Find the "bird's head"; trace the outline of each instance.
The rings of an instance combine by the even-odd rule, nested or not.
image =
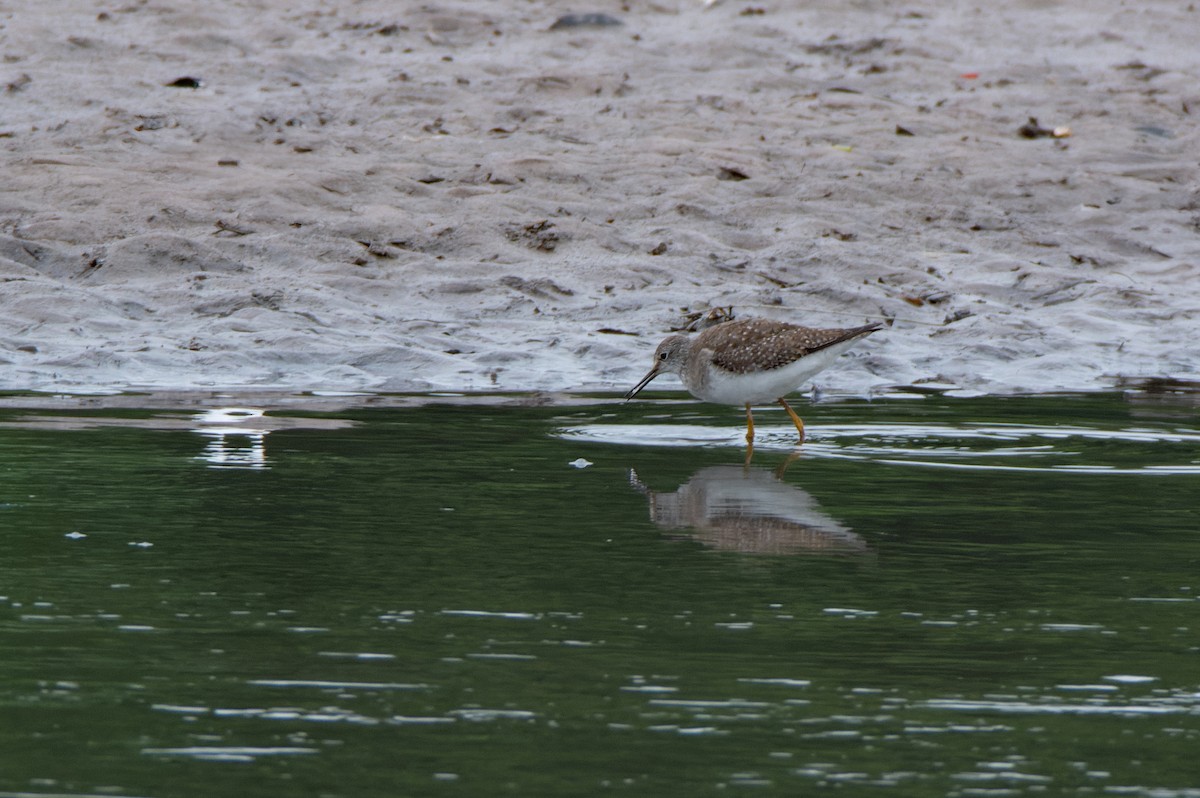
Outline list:
[[[653,367],[624,397],[626,401],[632,399],[654,379],[662,373],[672,373],[679,374],[682,369],[688,353],[689,339],[681,335],[672,335],[662,341],[655,350]]]

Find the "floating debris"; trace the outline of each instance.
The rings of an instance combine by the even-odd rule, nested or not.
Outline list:
[[[726,321],[731,321],[735,319],[733,305],[724,307],[716,307],[703,311],[688,313],[684,318],[684,324],[670,328],[672,332],[696,332]]]
[[[1052,128],[1047,128],[1041,127],[1035,117],[1030,117],[1027,123],[1021,126],[1018,130],[1019,135],[1025,138],[1031,139],[1042,138],[1063,138],[1071,136],[1072,132],[1070,128],[1065,126],[1059,126]]]
[[[26,73],[24,73],[15,79],[6,84],[6,89],[7,93],[17,93],[24,90],[32,81],[32,78]]]

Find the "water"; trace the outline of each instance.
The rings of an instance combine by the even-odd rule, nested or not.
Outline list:
[[[760,437],[750,465],[743,465],[740,412],[685,402],[528,406],[500,401],[361,399],[365,406],[315,413],[301,403],[264,415],[257,407],[158,411],[42,399],[0,411],[0,796],[581,795],[616,793],[684,797],[740,788],[763,794],[1030,795],[1035,793],[1200,796],[1200,424],[1195,406],[1138,395],[952,400],[929,396],[802,406],[811,436],[799,458],[790,458],[793,430],[780,409],[757,414]]]

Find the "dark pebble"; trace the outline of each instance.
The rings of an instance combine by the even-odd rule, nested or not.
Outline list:
[[[1135,131],[1157,137],[1168,139],[1175,138],[1172,132],[1164,128],[1150,125],[1135,127]]]
[[[550,30],[556,30],[581,27],[608,27],[619,26],[623,24],[620,20],[603,13],[587,13],[583,14],[568,14],[560,17],[550,26]]]

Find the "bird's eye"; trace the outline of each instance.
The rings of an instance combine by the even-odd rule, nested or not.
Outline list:
[[[663,352],[659,354],[659,360],[661,361],[665,361],[669,355],[665,352]]]

